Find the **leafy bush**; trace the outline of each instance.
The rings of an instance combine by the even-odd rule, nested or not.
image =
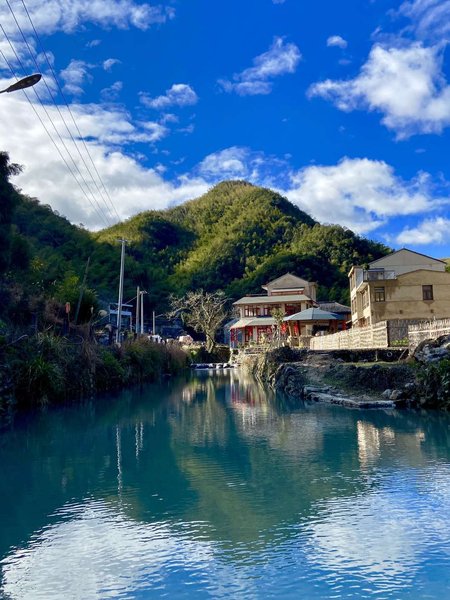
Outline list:
[[[421,366],[418,372],[417,378],[419,382],[420,396],[421,404],[428,406],[428,407],[450,409],[450,359],[445,359],[440,361]]]
[[[89,340],[81,337],[70,339],[46,333],[40,333],[31,337],[22,336],[13,343],[0,345],[0,361],[2,372],[11,384],[0,386],[0,406],[11,402],[10,393],[19,405],[28,406],[39,405],[44,403],[93,397],[96,393],[120,388],[126,385],[154,381],[163,374],[175,374],[188,367],[188,356],[180,347],[153,343],[143,338],[126,343],[120,348],[115,347],[107,348],[101,347]]]

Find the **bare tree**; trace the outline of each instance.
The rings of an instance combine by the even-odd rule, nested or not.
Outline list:
[[[275,308],[271,310],[271,315],[274,319],[276,323],[276,334],[278,348],[281,344],[281,340],[282,326],[284,322],[285,312],[280,308]]]
[[[204,334],[206,338],[206,348],[208,352],[212,352],[216,344],[215,337],[220,326],[228,315],[228,311],[225,308],[227,299],[224,293],[220,291],[211,293],[201,290],[188,292],[182,298],[171,297],[170,301],[171,309],[167,317],[172,318],[176,315],[180,315],[185,323],[196,331]]]

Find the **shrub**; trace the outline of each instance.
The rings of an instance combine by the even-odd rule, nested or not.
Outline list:
[[[421,403],[429,407],[438,408],[450,409],[450,359],[445,359],[440,361],[426,364],[420,367],[417,377],[419,384]]]

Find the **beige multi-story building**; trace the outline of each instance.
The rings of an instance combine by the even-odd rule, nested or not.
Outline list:
[[[404,248],[370,263],[368,268],[353,266],[349,273],[352,316],[352,325],[355,327],[375,324],[381,321],[396,319],[429,319],[450,317],[450,273],[446,272],[446,262]]]

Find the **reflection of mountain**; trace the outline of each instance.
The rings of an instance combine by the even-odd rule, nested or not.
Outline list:
[[[24,421],[0,437],[0,515],[8,515],[0,529],[0,555],[6,555],[9,547],[26,548],[30,539],[46,528],[58,525],[73,518],[60,507],[99,502],[128,527],[135,523],[134,536],[141,530],[137,525],[163,523],[174,537],[188,535],[232,561],[253,560],[253,552],[282,546],[297,537],[300,525],[323,542],[316,544],[318,560],[325,560],[325,553],[338,551],[337,535],[350,536],[352,520],[347,513],[356,505],[366,511],[375,510],[377,497],[384,498],[383,510],[389,510],[390,497],[400,507],[400,498],[387,492],[399,475],[403,490],[408,489],[402,477],[414,470],[418,485],[429,485],[429,464],[441,469],[448,462],[449,416],[440,414],[387,411],[349,411],[340,407],[305,405],[292,410],[241,373],[229,371],[220,375],[197,374],[172,382],[124,393],[120,397],[78,407],[56,409]],[[361,532],[378,521],[371,513],[358,521]],[[320,523],[327,523],[330,534],[326,537]],[[358,564],[354,552],[349,558]],[[379,475],[386,472],[391,479]]]

